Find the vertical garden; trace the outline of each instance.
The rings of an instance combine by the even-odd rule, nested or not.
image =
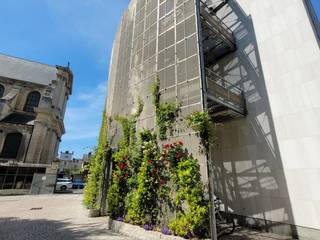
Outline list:
[[[201,180],[200,167],[197,160],[190,154],[182,141],[176,141],[162,145],[163,140],[168,140],[179,112],[179,105],[172,103],[160,103],[159,82],[157,80],[152,89],[153,100],[156,116],[156,130],[141,129],[137,130],[137,121],[143,109],[143,103],[139,99],[136,113],[128,116],[118,116],[114,118],[122,129],[121,139],[118,143],[118,149],[112,153],[113,167],[110,186],[107,195],[108,214],[116,220],[142,226],[147,230],[156,230],[166,234],[173,234],[188,238],[205,236],[209,230],[208,201],[205,197],[204,187]],[[107,121],[104,113],[100,133],[99,142],[95,152],[93,160],[90,164],[90,172],[84,196],[84,203],[87,207],[96,209],[100,207],[99,198],[103,177],[103,169],[106,153],[109,148],[107,141]],[[212,125],[212,121],[207,112],[195,112],[185,119],[187,126],[197,132],[202,144],[201,149],[207,151],[209,147],[209,132]]]

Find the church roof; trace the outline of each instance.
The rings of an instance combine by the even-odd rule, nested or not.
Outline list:
[[[52,66],[35,62],[22,59],[1,54],[0,55],[0,76],[12,79],[24,81],[39,84],[45,85],[49,85],[53,80],[57,79],[57,70],[56,66]]]

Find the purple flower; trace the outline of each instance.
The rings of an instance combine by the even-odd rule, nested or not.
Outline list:
[[[184,238],[189,239],[193,237],[193,234],[190,232],[188,232],[184,237]]]
[[[164,226],[163,228],[162,226],[161,232],[165,235],[171,235],[171,233],[170,229],[166,226]]]
[[[116,220],[117,221],[123,222],[124,218],[123,220],[123,217],[117,217]]]
[[[147,231],[152,230],[152,226],[148,224],[146,224],[142,227]]]

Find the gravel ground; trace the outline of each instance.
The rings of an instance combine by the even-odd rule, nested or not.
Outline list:
[[[118,234],[114,233],[107,229],[106,218],[87,218],[87,210],[84,209],[81,203],[82,199],[82,194],[56,194],[54,195],[46,195],[32,196],[28,195],[22,196],[0,196],[0,240],[60,240],[87,239],[98,240],[102,239],[107,240],[127,240],[132,238],[125,237]]]

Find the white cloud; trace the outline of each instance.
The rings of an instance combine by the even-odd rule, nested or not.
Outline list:
[[[67,107],[66,115],[65,117],[66,133],[63,137],[63,141],[82,140],[87,139],[97,139],[101,122],[101,117],[104,107],[106,95],[106,82],[101,82],[95,87],[85,92],[81,92],[74,97],[73,106]]]

